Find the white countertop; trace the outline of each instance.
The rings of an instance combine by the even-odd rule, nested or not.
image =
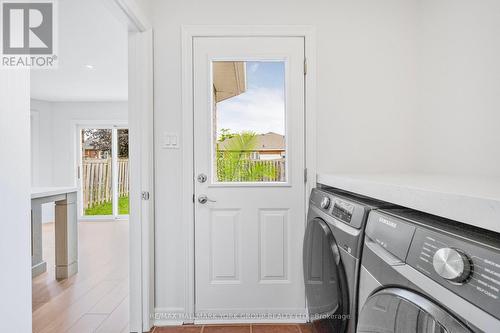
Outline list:
[[[45,197],[51,196],[68,193],[76,192],[79,189],[76,187],[35,187],[31,188],[31,199],[35,199]]]
[[[458,177],[428,174],[331,174],[322,173],[317,175],[317,182],[325,185],[342,189],[348,191],[443,217],[497,232],[500,232],[500,179]]]

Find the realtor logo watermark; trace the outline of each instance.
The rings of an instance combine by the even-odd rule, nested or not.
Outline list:
[[[29,2],[9,1],[3,0],[1,4],[2,31],[1,35],[2,41],[2,52],[0,66],[5,67],[55,68],[57,66],[56,43],[56,10],[55,2],[50,0]]]

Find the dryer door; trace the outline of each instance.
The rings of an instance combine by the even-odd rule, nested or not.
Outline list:
[[[348,319],[349,312],[348,295],[348,288],[338,246],[330,228],[326,222],[319,218],[315,218],[309,222],[305,234],[303,251],[304,275],[307,303],[310,320],[315,323],[316,330],[319,332],[344,332]]]
[[[394,288],[387,288],[379,291],[368,298],[359,315],[358,320],[357,333],[369,333],[397,333],[401,332],[412,333],[442,333],[446,332],[461,333],[473,332],[456,319],[447,311],[433,302],[422,296],[413,292],[404,289]]]

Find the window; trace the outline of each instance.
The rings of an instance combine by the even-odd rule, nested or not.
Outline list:
[[[212,137],[214,149],[214,178],[216,182],[286,182],[286,134],[285,117],[286,113],[285,102],[285,61],[212,61],[212,68]]]

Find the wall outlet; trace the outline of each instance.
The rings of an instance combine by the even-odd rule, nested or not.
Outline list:
[[[178,133],[174,133],[164,132],[162,138],[162,148],[165,149],[179,149],[179,137]]]

